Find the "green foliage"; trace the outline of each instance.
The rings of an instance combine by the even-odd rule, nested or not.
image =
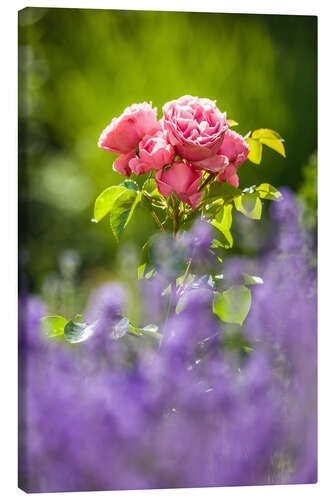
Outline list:
[[[123,185],[117,186],[111,186],[104,190],[97,198],[95,202],[94,211],[94,217],[95,221],[99,222],[102,218],[110,212],[117,197],[128,189]]]
[[[64,336],[67,341],[72,344],[75,343],[79,343],[84,341],[88,339],[92,335],[94,331],[93,329],[93,325],[89,325],[83,322],[79,322],[74,320],[70,320],[72,321],[67,322],[64,328]]]
[[[135,208],[137,204],[141,197],[141,193],[139,194],[135,191],[131,189],[127,189],[122,193],[115,199],[110,212],[110,224],[113,232],[117,240],[119,240],[125,228],[128,224],[133,214]]]
[[[273,186],[267,183],[263,183],[256,187],[256,191],[259,194],[260,198],[265,199],[276,201],[278,201],[282,199],[282,194]]]
[[[250,275],[246,273],[243,273],[244,283],[246,285],[259,285],[264,283],[263,279],[261,277]]]
[[[42,327],[42,329],[44,333],[48,338],[52,338],[57,337],[64,335],[64,328],[67,322],[67,321],[64,317],[54,315],[56,316],[49,316],[43,317],[41,321]]]
[[[226,248],[231,248],[233,245],[233,239],[232,235],[230,231],[232,223],[232,210],[233,208],[231,204],[223,206],[223,208],[219,212],[214,219],[210,220],[210,223],[220,232],[220,236],[222,245]]]
[[[214,182],[208,186],[207,198],[204,198],[205,202],[212,202],[213,200],[222,199],[225,203],[229,201],[235,197],[240,195],[242,193],[240,189],[236,188],[232,185],[225,182]]]
[[[139,188],[138,183],[131,179],[126,179],[119,185],[122,186],[123,186],[130,190],[137,191],[139,191]]]
[[[317,173],[317,152],[314,152],[303,167],[302,172],[302,183],[297,193],[299,198],[303,204],[304,208],[304,211],[302,219],[306,228],[310,230],[316,230],[317,224],[318,196]]]
[[[245,285],[237,285],[223,292],[214,292],[213,312],[223,321],[229,323],[234,323],[242,325],[250,309],[251,303],[251,292]]]
[[[235,208],[249,218],[258,220],[261,218],[262,208],[262,203],[259,197],[259,194],[255,192],[251,194],[250,193],[246,193],[239,197],[234,200]]]
[[[248,161],[249,159],[252,163],[259,164],[260,164],[262,159],[262,152],[263,148],[262,143],[258,140],[253,139],[251,138],[247,138],[246,141],[248,144],[250,148],[250,152],[248,156]]]
[[[248,355],[253,349],[249,340],[245,337],[243,333],[239,331],[234,332],[236,333],[229,334],[224,337],[222,343],[223,347],[227,350],[233,352],[239,352],[243,356]]]
[[[134,325],[130,323],[129,326],[129,333],[130,333],[136,336],[141,336],[145,335],[149,336],[158,340],[162,340],[162,334],[158,332],[158,326],[153,324],[151,324],[147,325],[142,328],[135,327]]]
[[[258,129],[253,131],[251,135],[245,139],[250,147],[250,152],[248,158],[251,162],[256,164],[260,164],[262,159],[263,144],[279,153],[284,157],[286,157],[284,145],[283,140],[278,133],[272,130],[268,129]]]

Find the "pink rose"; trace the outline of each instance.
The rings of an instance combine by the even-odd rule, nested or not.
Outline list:
[[[156,182],[158,190],[163,196],[168,197],[173,192],[184,202],[190,204],[193,210],[197,207],[204,192],[198,192],[201,181],[202,173],[194,169],[190,163],[181,161],[176,161],[168,168],[159,170],[156,175]]]
[[[217,153],[220,155],[224,155],[229,159],[229,164],[237,168],[241,166],[246,160],[250,152],[250,148],[242,136],[234,131],[229,130],[225,133],[223,142]]]
[[[131,175],[132,171],[130,164],[136,157],[135,151],[133,151],[133,152],[119,156],[114,162],[113,165],[113,169],[119,173],[128,177]]]
[[[236,189],[239,185],[239,178],[236,172],[237,168],[232,165],[229,165],[217,176],[217,180],[221,182],[226,182],[233,185]]]
[[[157,170],[172,162],[172,161],[175,156],[175,151],[172,145],[168,142],[167,137],[165,132],[159,131],[152,135],[146,135],[139,144],[139,154],[140,158],[136,158],[130,162],[131,169],[138,175],[145,173],[152,170]]]
[[[239,183],[239,178],[236,172],[237,170],[246,160],[250,151],[249,146],[241,135],[229,129],[225,134],[223,142],[217,153],[219,155],[223,155],[227,157],[229,161],[229,165],[217,176],[217,180],[221,182],[226,182],[235,186],[238,187]]]
[[[198,161],[203,160],[216,153],[222,143],[224,135],[228,127],[226,113],[221,113],[214,102],[209,99],[201,99],[197,97],[188,96],[184,96],[176,100],[172,101],[163,105],[163,126],[168,133],[170,141],[180,156],[192,161]]]
[[[219,155],[217,154],[198,162],[192,162],[196,169],[197,168],[201,170],[204,170],[211,173],[218,173],[220,172],[228,166],[229,162],[228,158],[224,155]]]
[[[138,144],[145,134],[152,134],[161,129],[161,126],[157,119],[157,108],[152,109],[152,105],[145,102],[140,104],[134,104],[126,109],[120,117],[114,118],[101,134],[97,146],[104,150],[119,154],[126,154],[136,149]]]

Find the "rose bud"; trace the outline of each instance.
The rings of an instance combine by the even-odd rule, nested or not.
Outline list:
[[[168,142],[167,137],[165,132],[159,131],[152,135],[146,135],[139,144],[139,154],[140,158],[136,158],[131,161],[131,169],[138,175],[145,173],[152,170],[157,170],[170,163],[171,163],[175,155],[175,151],[172,145]]]
[[[161,126],[157,119],[157,108],[152,108],[152,105],[145,102],[140,104],[134,104],[126,109],[120,117],[114,118],[111,122],[104,130],[99,138],[98,145],[101,149],[118,154],[126,154],[136,150],[138,144],[145,134],[152,134],[161,129]]]
[[[208,99],[201,99],[197,97],[187,96],[183,97],[165,104],[163,108],[163,127],[168,133],[171,144],[175,147],[177,153],[183,158],[193,161],[201,161],[215,154],[222,143],[224,135],[228,127],[226,113],[221,113],[217,107],[215,102]]]
[[[193,211],[197,207],[204,192],[198,192],[201,182],[202,172],[195,170],[190,163],[181,161],[176,162],[172,163],[171,167],[159,170],[156,175],[156,182],[158,190],[163,196],[168,197],[173,192],[184,202],[190,204]]]

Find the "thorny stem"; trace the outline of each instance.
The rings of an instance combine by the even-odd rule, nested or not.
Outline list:
[[[163,232],[164,234],[165,230],[162,224],[155,211],[153,210],[155,209],[151,209],[151,212],[152,216],[156,222],[159,227],[162,233]]]

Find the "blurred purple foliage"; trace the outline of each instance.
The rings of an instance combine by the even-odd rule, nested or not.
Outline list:
[[[211,311],[212,288],[202,280],[195,281],[182,291],[186,301],[182,312],[171,314],[161,328],[163,338],[159,346],[154,339],[131,338],[127,335],[115,341],[111,335],[112,325],[121,318],[126,304],[126,292],[120,284],[111,283],[94,292],[84,316],[90,322],[98,321],[96,334],[82,344],[70,346],[61,341],[46,342],[39,334],[39,318],[46,313],[41,299],[31,297],[20,302],[20,487],[29,492],[40,492],[249,485],[317,482],[317,337],[316,270],[309,265],[310,242],[300,228],[298,206],[291,193],[284,190],[284,201],[272,205],[272,216],[277,227],[270,251],[257,261],[234,258],[219,265],[229,285],[239,282],[241,273],[253,269],[265,280],[263,285],[250,287],[253,295],[251,310],[242,328],[222,323]],[[142,298],[147,310],[147,321],[166,318],[161,293],[170,274],[163,259],[160,275],[143,282]],[[196,225],[187,238],[192,251],[194,268],[209,256],[210,233],[205,225]],[[236,349],[235,339],[243,339],[249,350]],[[163,253],[173,257],[170,248]]]

